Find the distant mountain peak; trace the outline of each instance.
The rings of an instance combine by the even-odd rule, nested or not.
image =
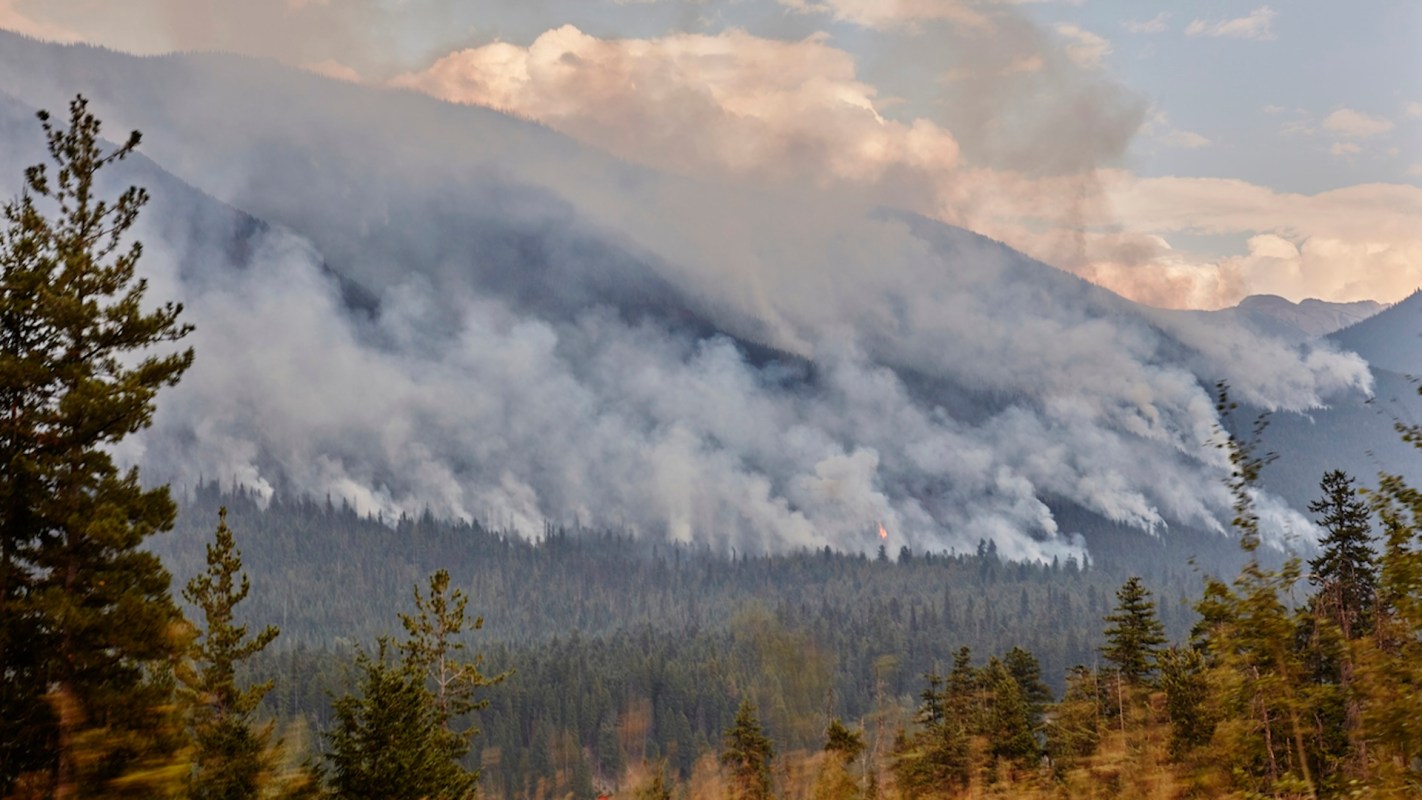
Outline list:
[[[1280,296],[1269,294],[1258,294],[1245,297],[1235,308],[1251,316],[1261,316],[1295,329],[1309,339],[1324,336],[1358,323],[1384,310],[1387,306],[1376,301],[1331,302],[1313,298],[1307,298],[1296,303]]]

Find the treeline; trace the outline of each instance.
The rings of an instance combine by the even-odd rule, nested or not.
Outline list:
[[[1050,564],[1001,561],[991,541],[965,553],[923,553],[895,547],[876,557],[825,550],[731,556],[700,547],[642,540],[614,531],[549,526],[535,539],[469,522],[439,520],[429,514],[386,521],[359,514],[345,502],[279,495],[263,501],[249,491],[208,481],[184,491],[175,530],[149,543],[178,576],[200,569],[205,541],[218,507],[227,507],[231,523],[243,532],[248,566],[263,577],[264,591],[251,599],[250,615],[282,625],[284,646],[320,646],[343,639],[366,640],[384,631],[389,609],[409,596],[410,587],[438,568],[448,569],[457,584],[479,600],[489,640],[522,643],[569,635],[599,636],[642,627],[678,631],[718,627],[752,601],[796,616],[801,623],[876,637],[897,652],[915,649],[928,632],[989,652],[1020,643],[1034,647],[1053,668],[1066,666],[1090,653],[1099,634],[1096,624],[1132,561],[1147,566],[1144,575],[1166,600],[1161,609],[1170,631],[1185,631],[1194,616],[1186,600],[1197,592],[1202,573],[1185,561],[1157,558],[1155,540],[1138,534],[1139,551],[1088,565],[1069,559]]]

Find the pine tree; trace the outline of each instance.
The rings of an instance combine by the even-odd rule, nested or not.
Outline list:
[[[105,153],[100,144],[100,124],[80,96],[70,104],[68,127],[56,127],[44,111],[39,114],[54,172],[42,164],[26,170],[24,194],[4,207],[5,230],[0,233],[0,559],[0,668],[5,676],[5,737],[40,745],[28,750],[0,747],[0,791],[11,787],[21,771],[39,773],[40,792],[62,798],[82,795],[165,797],[178,789],[188,768],[181,757],[181,729],[171,703],[171,668],[185,647],[180,614],[169,593],[170,579],[157,558],[141,546],[149,535],[170,529],[176,512],[166,488],[143,489],[136,469],[120,472],[109,453],[113,445],[150,424],[158,389],[175,384],[192,362],[192,350],[173,352],[171,346],[191,330],[177,321],[182,307],[171,303],[145,311],[146,281],[134,277],[142,245],[124,242],[148,196],[133,186],[111,201],[97,197],[96,173],[133,153],[141,137],[134,131],[122,146]]]
[[[184,598],[200,610],[205,625],[192,647],[193,668],[179,675],[194,696],[190,725],[197,750],[189,793],[197,800],[239,800],[257,797],[264,784],[269,784],[277,753],[272,746],[272,725],[256,726],[253,717],[263,697],[274,687],[270,681],[243,689],[237,685],[236,667],[271,644],[279,630],[271,625],[249,638],[247,625],[236,623],[235,608],[250,594],[250,580],[242,570],[241,554],[226,522],[227,508],[221,508],[214,541],[206,546],[206,570],[189,581],[183,592]]]
[[[1164,630],[1155,613],[1155,605],[1139,577],[1132,576],[1116,593],[1118,603],[1114,612],[1103,619],[1112,625],[1105,630],[1106,645],[1101,648],[1102,656],[1114,666],[1122,679],[1132,686],[1139,686],[1145,683],[1154,671],[1158,651],[1166,642]]]
[[[1165,696],[1165,706],[1171,728],[1170,750],[1172,757],[1179,759],[1191,751],[1208,743],[1213,732],[1214,722],[1208,714],[1207,702],[1209,689],[1206,673],[1206,662],[1201,652],[1193,648],[1172,647],[1159,653],[1160,684]]]
[[[959,657],[945,693],[942,680],[935,672],[926,675],[927,685],[921,695],[921,702],[915,717],[919,727],[912,734],[900,733],[895,742],[893,768],[899,788],[909,795],[920,796],[953,791],[967,784],[970,774],[970,739],[977,714],[968,710],[975,699],[972,695],[978,683],[975,677],[969,679],[967,687],[963,686],[963,671],[974,672],[969,665],[970,652],[964,647],[958,652]]]
[[[725,733],[720,761],[731,771],[732,800],[767,800],[772,797],[771,784],[771,763],[774,756],[774,746],[765,734],[758,719],[755,705],[748,699],[742,701],[732,725]]]
[[[672,796],[671,786],[666,774],[666,764],[659,762],[654,768],[651,779],[645,784],[637,789],[633,796],[633,800],[671,800]]]
[[[1019,646],[1014,646],[1003,656],[1003,663],[1020,688],[1027,703],[1034,725],[1038,724],[1047,705],[1052,699],[1050,688],[1041,680],[1041,664],[1031,652]]]
[[[409,638],[397,646],[402,658],[395,662],[388,657],[389,641],[381,638],[375,658],[362,652],[356,661],[362,677],[360,696],[348,695],[335,702],[337,726],[329,735],[334,786],[341,797],[460,798],[473,797],[479,778],[478,770],[467,770],[461,763],[477,730],[471,725],[457,731],[455,723],[488,703],[475,698],[476,690],[502,681],[506,674],[486,678],[479,669],[482,657],[465,660],[460,656],[467,647],[459,638],[465,631],[467,598],[460,590],[449,592],[450,578],[442,569],[431,576],[428,596],[415,589],[416,614],[399,616]],[[481,617],[468,626],[477,631],[482,625]],[[401,786],[396,794],[388,786]]]
[[[831,720],[825,735],[826,739],[824,747],[825,759],[811,794],[812,800],[858,800],[861,796],[859,784],[850,771],[850,767],[865,748],[862,733],[846,728],[838,718]]]
[[[1076,666],[1068,672],[1062,699],[1055,707],[1051,723],[1047,730],[1047,751],[1058,773],[1072,769],[1095,752],[1101,737],[1100,724],[1103,711],[1100,694],[1100,682],[1096,673],[1082,666]]]
[[[1366,762],[1371,784],[1379,788],[1379,796],[1418,796],[1422,791],[1422,772],[1415,767],[1422,754],[1422,648],[1422,492],[1408,485],[1399,476],[1382,475],[1376,501],[1384,536],[1379,575],[1375,625],[1370,636],[1356,643],[1358,651],[1356,683],[1362,704],[1362,739],[1367,745]],[[1422,427],[1411,429],[1407,439],[1422,448]]]
[[[390,642],[382,637],[373,656],[361,651],[355,664],[361,675],[359,696],[348,694],[336,700],[333,709],[337,725],[328,733],[331,786],[337,797],[353,800],[405,800],[473,798],[478,780],[451,758],[459,746],[441,726],[439,714],[422,672],[410,663],[390,658]]]
[[[401,614],[400,618],[409,638],[399,646],[406,662],[426,676],[433,687],[434,699],[441,728],[452,732],[452,722],[487,706],[487,700],[476,700],[475,695],[479,689],[499,683],[506,678],[506,674],[489,677],[481,673],[482,655],[465,661],[462,656],[468,646],[460,639],[467,629],[477,631],[483,628],[483,617],[477,617],[470,623],[466,616],[468,597],[460,590],[450,591],[450,576],[446,570],[438,570],[429,578],[429,593],[426,597],[416,589],[413,595],[417,613],[412,615]],[[471,725],[458,735],[465,743],[466,753],[469,740],[477,734],[477,729]]]
[[[994,657],[984,670],[984,682],[989,692],[989,709],[985,732],[988,738],[990,751],[995,758],[1018,764],[1031,763],[1039,754],[1030,708],[1021,688],[1003,663]]]
[[[1308,580],[1317,588],[1314,605],[1338,626],[1345,639],[1352,639],[1367,633],[1371,620],[1377,592],[1377,565],[1372,543],[1371,512],[1355,488],[1353,479],[1344,472],[1335,470],[1326,474],[1320,484],[1324,496],[1308,504],[1310,512],[1322,515],[1316,522],[1327,532],[1320,542],[1322,553],[1309,562],[1311,573]]]

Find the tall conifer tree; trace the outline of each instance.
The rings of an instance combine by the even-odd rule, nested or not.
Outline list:
[[[748,699],[741,702],[732,726],[725,732],[723,752],[720,757],[721,763],[731,770],[732,797],[736,800],[768,800],[771,796],[771,762],[774,756],[774,746],[765,734],[758,719],[755,707]]]
[[[1309,511],[1320,515],[1317,522],[1327,532],[1320,542],[1322,553],[1308,563],[1311,569],[1309,580],[1317,589],[1314,601],[1316,609],[1335,622],[1347,640],[1366,633],[1371,620],[1377,592],[1377,564],[1372,539],[1371,512],[1355,488],[1353,479],[1344,472],[1335,470],[1326,474],[1321,481],[1322,497],[1309,504]]]
[[[1104,632],[1107,643],[1101,650],[1103,657],[1113,665],[1124,680],[1130,685],[1142,685],[1155,670],[1157,653],[1166,642],[1163,627],[1156,616],[1155,605],[1139,577],[1132,576],[1116,593],[1118,603],[1114,612],[1104,618],[1110,625]]]
[[[250,593],[250,581],[242,569],[241,555],[226,521],[227,509],[221,508],[214,541],[206,546],[206,570],[189,581],[182,595],[200,610],[205,625],[192,649],[194,668],[179,675],[195,696],[190,724],[197,749],[190,793],[195,800],[240,800],[257,797],[264,783],[271,783],[270,774],[276,754],[272,748],[272,725],[257,726],[252,716],[273,685],[271,681],[246,688],[238,687],[236,667],[268,646],[279,633],[272,625],[249,637],[247,626],[236,622],[235,609]]]
[[[39,114],[52,163],[26,169],[23,195],[4,206],[0,246],[0,565],[0,667],[7,685],[2,716],[22,728],[4,733],[38,745],[32,752],[4,753],[0,790],[24,770],[51,796],[167,796],[182,784],[181,732],[171,705],[171,668],[183,650],[181,617],[169,593],[169,575],[143,544],[148,536],[171,528],[176,510],[166,488],[144,489],[135,469],[121,473],[108,452],[113,445],[150,424],[156,392],[175,383],[192,362],[192,351],[167,348],[190,331],[178,321],[182,306],[169,303],[150,311],[145,305],[146,281],[135,277],[142,246],[126,239],[149,195],[133,186],[112,200],[99,198],[98,172],[133,153],[141,138],[136,131],[118,148],[104,151],[98,121],[80,96],[70,104],[67,127],[54,125],[45,111]]]

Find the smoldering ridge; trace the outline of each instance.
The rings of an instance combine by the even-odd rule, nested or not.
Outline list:
[[[180,386],[162,395],[155,427],[120,453],[155,479],[221,477],[269,493],[278,489],[344,498],[365,513],[475,517],[535,535],[546,519],[620,525],[642,534],[748,551],[829,545],[855,550],[878,546],[877,523],[914,549],[968,548],[989,537],[1008,558],[1048,558],[1080,552],[1081,541],[1059,526],[1046,500],[1058,497],[1145,531],[1180,522],[1209,527],[1229,511],[1218,453],[1206,446],[1218,422],[1202,374],[1237,378],[1240,392],[1267,406],[1303,408],[1367,383],[1361,360],[1322,348],[1307,353],[1256,338],[1161,323],[1128,302],[973,235],[810,191],[753,192],[659,175],[612,160],[521,122],[402,94],[359,90],[229,58],[138,62],[80,49],[38,60],[26,102],[50,104],[60,82],[78,83],[101,98],[115,125],[162,131],[146,152],[232,207],[165,183],[142,230],[153,297],[185,300],[200,360]],[[98,72],[143,71],[142,81],[95,81]],[[159,180],[157,167],[134,162],[134,180]],[[370,301],[354,312],[351,292]]]

